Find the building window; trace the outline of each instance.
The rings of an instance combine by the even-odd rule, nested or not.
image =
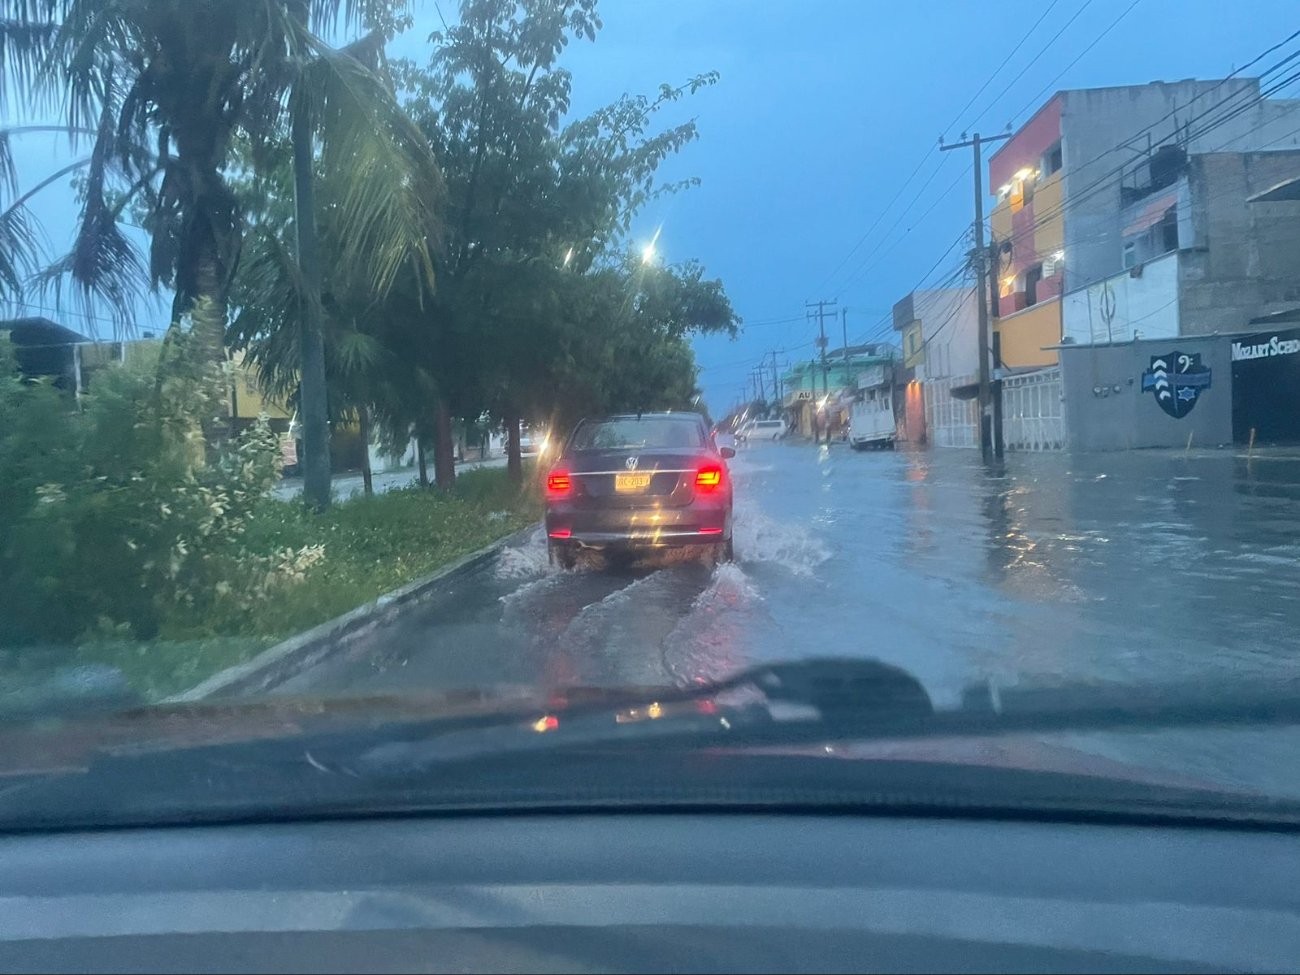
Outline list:
[[[1171,207],[1166,212],[1159,225],[1157,232],[1159,234],[1160,248],[1161,253],[1177,250],[1179,245],[1177,207]]]
[[[1124,244],[1123,249],[1123,268],[1128,269],[1132,268],[1137,264],[1136,250],[1136,246],[1134,242],[1129,242]]]
[[[1043,276],[1043,265],[1039,264],[1027,270],[1025,276],[1025,301],[1026,307],[1031,306],[1037,303],[1037,285]]]
[[[1046,177],[1058,172],[1063,166],[1063,156],[1061,143],[1059,140],[1043,155],[1041,170],[1043,176]]]

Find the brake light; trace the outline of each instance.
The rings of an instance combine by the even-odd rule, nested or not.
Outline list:
[[[547,478],[547,492],[549,496],[556,497],[567,495],[570,491],[572,486],[570,474],[564,471],[556,471],[549,474]]]
[[[568,539],[572,537],[572,533],[571,529],[557,529],[550,532],[548,537],[558,539]]]
[[[698,470],[696,478],[696,490],[705,494],[716,490],[722,485],[723,473],[721,465],[715,464],[708,464]]]

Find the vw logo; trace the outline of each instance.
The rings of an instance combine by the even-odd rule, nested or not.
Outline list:
[[[625,462],[625,467],[629,470],[634,470],[638,467],[639,458],[635,455],[627,458]]]

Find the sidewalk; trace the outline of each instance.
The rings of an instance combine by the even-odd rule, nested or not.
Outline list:
[[[418,479],[418,472],[413,468],[373,474],[374,492],[382,493],[395,488],[402,488],[414,485]],[[332,496],[337,500],[347,500],[364,492],[364,482],[361,473],[349,473],[334,477],[332,483]],[[291,500],[301,495],[303,484],[301,477],[284,478],[272,491],[273,495],[282,500]],[[502,456],[484,461],[479,461],[457,464],[456,471],[460,472],[482,468],[498,468],[506,466],[506,458]]]

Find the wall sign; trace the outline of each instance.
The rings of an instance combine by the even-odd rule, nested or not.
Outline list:
[[[1157,404],[1166,414],[1178,420],[1189,414],[1196,404],[1202,391],[1211,387],[1211,369],[1201,363],[1202,353],[1183,353],[1174,351],[1164,355],[1151,357],[1149,368],[1141,375],[1141,388],[1143,392],[1152,391]]]
[[[1300,339],[1282,339],[1277,335],[1273,335],[1266,341],[1259,342],[1243,341],[1233,341],[1231,349],[1231,358],[1234,362],[1239,361],[1295,354],[1300,351]]]

